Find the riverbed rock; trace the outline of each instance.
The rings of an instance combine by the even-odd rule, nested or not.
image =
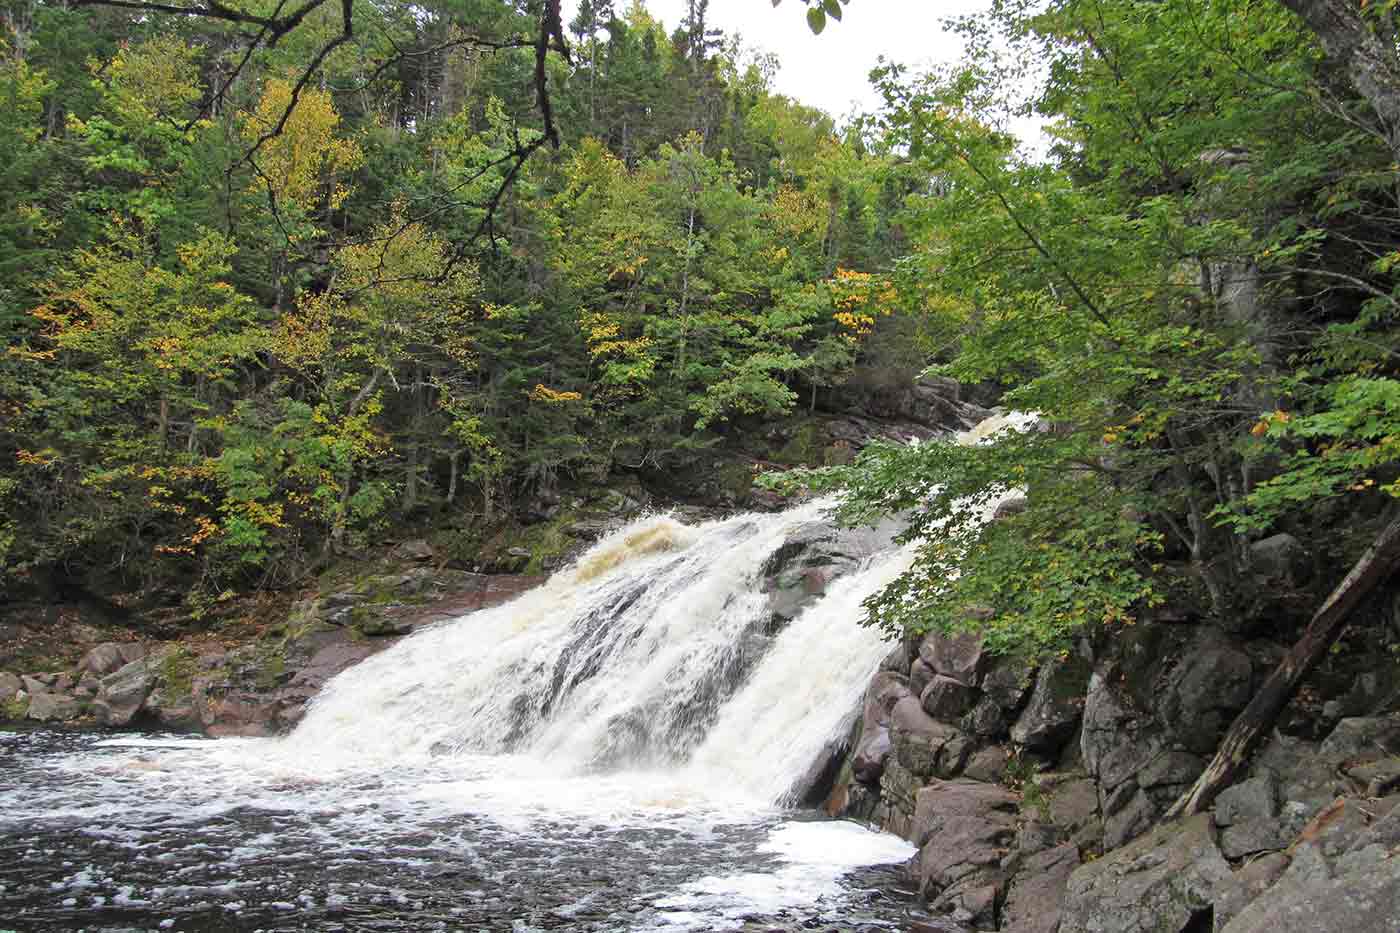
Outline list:
[[[27,717],[32,720],[43,722],[66,722],[76,719],[82,715],[82,706],[78,700],[67,694],[52,692],[35,692],[30,695]]]
[[[966,891],[1001,884],[1000,865],[1015,837],[1019,799],[1006,788],[960,779],[948,781],[935,780],[918,792],[910,838],[920,849],[916,868],[921,892],[926,898],[956,886]]]
[[[1169,824],[1074,871],[1067,886],[1059,933],[1145,933],[1149,931],[1179,931],[1213,912],[1214,904],[1235,886],[1232,872],[1215,844],[1210,815],[1202,813],[1179,824]]]
[[[98,722],[106,726],[117,727],[129,725],[144,705],[154,686],[154,673],[146,660],[138,659],[128,663],[102,679],[97,696],[93,703],[93,710]]]

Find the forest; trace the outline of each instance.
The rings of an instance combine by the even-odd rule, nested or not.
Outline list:
[[[219,4],[173,11],[153,3],[8,1],[0,58],[0,574],[6,597],[61,583],[201,612],[242,592],[295,585],[333,559],[410,529],[458,527],[468,546],[562,491],[633,477],[674,484],[738,462],[741,474],[778,465],[814,468],[760,481],[784,490],[844,487],[849,521],[905,510],[925,543],[915,569],[870,603],[871,621],[894,631],[967,626],[966,605],[994,608],[986,636],[998,650],[1054,654],[1087,628],[1124,626],[1167,599],[1192,598],[1215,619],[1303,613],[1374,542],[1400,484],[1400,387],[1394,319],[1400,307],[1400,76],[1393,5],[1211,0],[1003,0],[949,26],[969,43],[963,63],[922,73],[888,61],[871,73],[885,106],[844,123],[773,91],[776,61],[708,24],[704,0],[672,27],[638,3],[586,1],[566,24],[555,1],[437,0],[412,6]],[[804,452],[781,459],[759,441],[858,387],[911,381],[923,372],[952,377],[1010,408],[1039,413],[1043,427],[989,448],[871,445],[850,463]],[[1283,530],[1303,544],[1318,578],[1292,591],[1258,585],[1259,542]],[[792,7],[793,25],[839,43],[841,3]],[[1006,484],[1028,489],[1026,509],[985,527],[974,507]],[[1009,127],[1032,115],[1046,126],[1042,148],[1020,146]]]

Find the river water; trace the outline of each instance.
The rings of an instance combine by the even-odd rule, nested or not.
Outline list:
[[[794,559],[794,541],[810,541],[828,503],[814,502],[777,515],[744,515],[692,528],[660,515],[641,520],[599,543],[570,568],[510,604],[429,627],[332,680],[291,735],[276,739],[210,740],[163,736],[33,732],[0,734],[0,930],[362,930],[641,931],[901,929],[914,913],[897,868],[914,850],[895,837],[793,808],[849,731],[865,685],[889,649],[878,633],[857,624],[863,600],[908,566],[911,554],[880,535],[850,536]],[[777,565],[793,575],[832,560],[847,570],[789,624],[776,626],[765,587]]]

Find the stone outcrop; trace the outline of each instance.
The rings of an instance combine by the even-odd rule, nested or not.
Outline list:
[[[931,911],[966,928],[1037,933],[1285,933],[1339,928],[1355,933],[1400,929],[1400,692],[1382,651],[1365,656],[1366,677],[1319,675],[1308,715],[1295,714],[1253,758],[1249,772],[1217,798],[1213,810],[1180,823],[1162,824],[1162,814],[1199,777],[1222,734],[1286,645],[1206,625],[1168,606],[1111,638],[1080,642],[1071,653],[1038,668],[986,654],[974,637],[926,635],[892,652],[868,693],[836,812],[875,823],[920,846],[907,871]],[[1287,539],[1256,549],[1268,573],[1294,579],[1303,573]],[[1377,639],[1391,638],[1388,619],[1368,631]]]

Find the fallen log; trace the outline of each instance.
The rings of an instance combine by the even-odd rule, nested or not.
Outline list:
[[[1166,818],[1188,817],[1204,810],[1222,790],[1229,786],[1292,697],[1298,685],[1327,653],[1343,629],[1351,612],[1377,585],[1385,580],[1400,561],[1400,512],[1396,512],[1382,529],[1362,556],[1316,611],[1302,637],[1264,682],[1244,710],[1239,714],[1222,740],[1212,761],[1193,785],[1168,811]]]

